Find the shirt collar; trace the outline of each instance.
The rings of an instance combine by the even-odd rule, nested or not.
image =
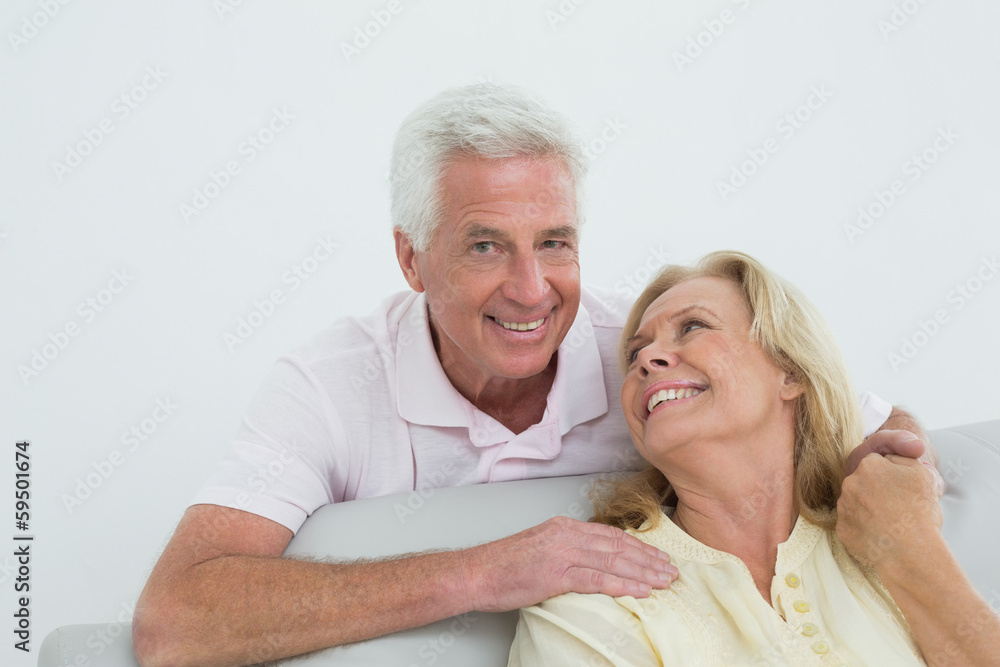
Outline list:
[[[395,351],[397,409],[401,417],[411,423],[443,427],[470,427],[489,418],[459,393],[451,383],[440,364],[432,341],[425,296],[419,293],[403,313],[399,322]],[[603,367],[589,312],[581,304],[574,322],[559,348],[557,369],[541,425],[548,423],[557,415],[560,436],[575,426],[605,414],[608,407]]]

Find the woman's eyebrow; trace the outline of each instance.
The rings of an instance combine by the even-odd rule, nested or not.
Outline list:
[[[696,303],[685,307],[671,314],[667,319],[672,322],[689,313],[696,310],[700,310],[705,312],[712,316],[717,320],[722,319],[709,308],[701,304]]]

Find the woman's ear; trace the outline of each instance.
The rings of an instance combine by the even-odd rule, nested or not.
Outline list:
[[[781,399],[788,401],[798,397],[804,393],[804,387],[798,381],[795,375],[787,371],[784,375],[783,383],[779,392]]]

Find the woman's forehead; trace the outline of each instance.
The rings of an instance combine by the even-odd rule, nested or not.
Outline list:
[[[672,319],[681,313],[692,312],[699,309],[705,310],[721,319],[740,318],[750,322],[750,310],[737,283],[729,279],[713,276],[703,276],[686,280],[677,284],[666,291],[650,304],[640,321],[640,328],[646,323],[663,318]]]

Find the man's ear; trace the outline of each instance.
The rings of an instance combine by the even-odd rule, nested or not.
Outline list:
[[[407,282],[412,289],[417,292],[424,292],[424,287],[419,274],[416,259],[417,252],[414,248],[409,238],[399,227],[395,227],[393,231],[397,259],[404,276]]]
[[[781,399],[788,401],[793,399],[803,394],[805,390],[803,386],[798,381],[793,373],[785,372],[782,386],[779,392]]]

